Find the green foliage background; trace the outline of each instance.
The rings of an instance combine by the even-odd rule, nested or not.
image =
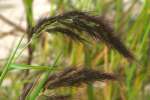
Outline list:
[[[74,98],[80,95],[80,100],[149,100],[150,94],[147,90],[150,85],[150,62],[149,64],[150,58],[150,0],[130,0],[128,5],[124,3],[124,0],[50,0],[50,16],[54,15],[68,11],[72,10],[76,10],[85,11],[93,13],[97,15],[103,15],[111,19],[117,34],[123,41],[127,46],[133,53],[138,60],[139,66],[135,63],[129,63],[126,59],[119,55],[115,50],[111,50],[107,47],[101,43],[94,43],[88,47],[84,47],[84,45],[80,43],[76,43],[65,37],[61,35],[50,35],[50,36],[46,33],[40,38],[32,41],[32,44],[35,50],[33,61],[37,66],[33,66],[25,64],[16,64],[15,57],[13,57],[19,53],[12,52],[12,57],[10,54],[9,58],[1,71],[0,84],[1,82],[11,76],[12,82],[10,87],[1,87],[0,92],[0,100],[8,100],[13,98],[13,100],[17,100],[20,95],[22,90],[23,84],[27,82],[31,82],[37,78],[41,75],[41,85],[45,80],[45,79],[50,72],[54,72],[51,69],[49,72],[49,66],[59,65],[58,69],[62,69],[68,65],[82,65],[106,72],[116,73],[117,74],[124,77],[121,82],[114,82],[106,81],[102,87],[96,86],[92,84],[89,84],[85,86],[81,86],[80,88],[71,87],[73,88],[64,88],[53,90],[49,90],[48,94],[54,93],[59,94],[72,94]],[[28,26],[31,27],[36,23],[33,18],[32,7],[32,3],[34,3],[34,0],[24,0],[24,7],[25,7]],[[30,95],[29,93],[28,99],[32,99],[39,95],[38,89],[41,89],[40,84]],[[31,71],[29,76],[23,80],[23,70],[14,71],[10,69],[27,69]],[[18,49],[20,44],[17,45],[15,52]],[[53,67],[57,71],[57,67]],[[61,57],[59,56],[61,51]],[[45,70],[41,71],[38,70]]]

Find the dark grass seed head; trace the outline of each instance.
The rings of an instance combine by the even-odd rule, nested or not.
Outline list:
[[[76,41],[85,42],[86,40],[73,31],[69,29],[61,27],[54,27],[56,28],[47,29],[47,32],[59,32],[66,35],[67,36]]]
[[[76,40],[81,41],[86,40],[82,38],[80,32],[79,33],[75,33],[74,30],[83,31],[91,37],[97,40],[101,40],[108,46],[110,46],[115,49],[126,58],[129,60],[135,60],[134,56],[133,55],[127,48],[124,44],[119,38],[120,37],[115,36],[115,32],[113,28],[110,26],[108,21],[102,16],[95,16],[91,15],[87,12],[74,11],[70,11],[59,15],[47,18],[44,19],[39,21],[37,25],[33,28],[33,32],[38,34],[39,33],[42,31],[47,31],[59,32],[64,34],[74,40]],[[57,27],[61,24],[60,23],[66,27],[67,28],[63,28]],[[67,22],[68,20],[72,21],[69,23],[64,23],[65,21]],[[55,26],[54,26],[51,24],[55,22],[56,22]],[[53,26],[53,29],[50,29],[51,26]]]
[[[98,71],[92,69],[84,68],[77,68],[73,67],[75,68],[69,68],[69,70],[65,69],[65,70],[54,75],[52,75],[57,77],[53,78],[55,77],[51,78],[51,75],[46,82],[44,87],[46,88],[44,89],[51,89],[56,88],[63,87],[78,86],[83,83],[87,84],[87,83],[96,81],[111,80],[118,80],[117,76],[113,74],[109,73],[106,73]]]

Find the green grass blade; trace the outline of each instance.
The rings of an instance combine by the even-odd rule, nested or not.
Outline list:
[[[16,69],[23,70],[31,69],[38,70],[49,70],[51,68],[48,66],[37,66],[33,65],[19,64],[10,64],[10,70]]]
[[[11,64],[12,63],[14,58],[21,43],[24,37],[24,34],[19,41],[15,49],[14,48],[14,52],[12,52],[4,66],[4,68],[0,77],[0,87],[6,75],[9,70],[9,68]]]
[[[26,98],[26,100],[35,100],[36,98],[43,89],[43,86],[46,81],[47,80],[49,75],[52,71],[54,69],[54,65],[55,67],[57,63],[61,56],[62,52],[57,56],[57,57],[54,62],[52,66],[51,66],[49,71],[45,72],[40,78],[41,82],[40,80],[39,82],[35,88],[34,88],[32,92],[31,90],[31,92]]]

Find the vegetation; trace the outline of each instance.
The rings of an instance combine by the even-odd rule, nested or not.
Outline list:
[[[135,0],[127,1],[130,3],[126,5],[124,0],[54,0],[50,0],[50,16],[42,18],[37,21],[34,20],[33,7],[34,0],[23,0],[27,24],[27,28],[25,32],[22,28],[17,29],[23,33],[23,35],[15,48],[14,46],[1,70],[0,81],[0,99],[5,100],[13,99],[14,100],[91,100],[149,100],[150,96],[149,90],[148,90],[150,82],[149,78],[150,74],[149,70],[150,66],[149,59],[150,61],[150,0],[145,0],[141,1]],[[6,79],[11,78],[12,81],[10,86],[6,87],[2,85]],[[19,56],[28,48],[28,58],[24,59]],[[29,40],[22,48],[22,41],[25,37]],[[0,18],[4,20],[4,19],[1,15]],[[10,24],[15,27],[17,25]],[[21,47],[21,51],[17,50]]]

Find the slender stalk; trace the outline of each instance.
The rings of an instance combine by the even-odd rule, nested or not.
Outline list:
[[[91,84],[90,82],[87,86],[87,94],[88,100],[95,100],[94,90],[92,82]],[[89,66],[87,67],[91,66],[91,55],[89,50],[85,50],[85,58],[83,59],[85,59],[84,63],[85,61],[85,66]]]
[[[37,82],[39,82],[35,88],[34,88],[32,92],[31,90],[31,92],[26,98],[26,100],[35,100],[36,98],[43,89],[43,86],[48,78],[49,74],[53,71],[54,67],[54,65],[55,67],[57,63],[60,58],[62,51],[57,57],[50,69],[51,70],[49,70],[43,74],[40,78],[40,81]]]
[[[28,38],[28,40],[29,42],[32,37],[33,33],[30,31],[32,31],[32,27],[34,26],[33,16],[33,12],[32,8],[33,0],[24,0],[24,5],[26,13],[27,28],[27,30],[28,36],[27,34]],[[28,47],[28,64],[31,64],[32,60],[33,53],[33,49],[32,44],[29,44]]]
[[[4,64],[4,68],[0,77],[0,87],[5,77],[9,70],[10,64],[12,63],[16,53],[17,53],[17,51],[24,37],[24,34],[19,41],[14,51],[14,52],[11,53],[5,65]]]

